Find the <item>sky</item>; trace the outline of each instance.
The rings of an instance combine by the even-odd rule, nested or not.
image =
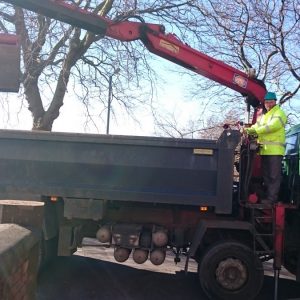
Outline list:
[[[188,84],[188,77],[185,81],[181,75],[170,69],[170,62],[165,63],[166,68],[160,74],[163,78],[165,82],[157,87],[157,95],[154,100],[154,104],[157,108],[158,113],[163,116],[174,115],[174,118],[177,122],[178,128],[187,128],[190,121],[195,121],[202,117],[203,107],[205,100],[201,94],[198,99],[191,100],[187,98],[186,90],[193,85]],[[86,123],[85,108],[82,103],[74,98],[76,97],[69,92],[66,96],[64,103],[60,111],[60,115],[54,123],[52,131],[63,132],[106,134],[107,109],[102,116],[102,120],[99,115],[103,108],[100,102],[98,103],[99,107],[95,104],[92,113],[94,115],[93,122]],[[110,126],[110,134],[123,135],[132,135],[153,136],[159,134],[149,107],[143,106],[138,107],[135,111],[136,121],[123,110],[116,102],[112,101],[112,108],[114,113],[111,113]],[[31,130],[32,126],[32,119],[30,111],[27,108],[27,103],[20,95],[14,94],[0,93],[0,129],[10,129]],[[236,121],[242,121],[244,116],[241,116],[241,120]],[[294,106],[291,111],[295,111]],[[286,110],[288,106],[283,107]],[[299,108],[297,104],[297,112]],[[242,105],[241,103],[236,105]]]
[[[182,71],[182,68],[162,59],[159,59],[157,70],[164,82],[157,86],[157,94],[154,100],[154,105],[161,116],[174,115],[178,128],[187,128],[190,121],[195,121],[204,116],[202,114],[205,101],[205,96],[200,93],[198,99],[189,100],[187,90],[193,87],[189,82],[189,77],[182,76],[182,73],[176,72],[176,68]],[[102,119],[99,115],[103,108],[101,102],[93,104],[94,109],[91,113],[95,116],[92,122],[87,123],[84,105],[76,99],[72,92],[67,92],[65,99],[64,104],[60,110],[60,115],[54,123],[52,131],[63,132],[91,133],[106,134],[107,109],[102,115]],[[123,110],[116,102],[112,101],[112,111],[110,121],[110,134],[123,135],[136,135],[151,136],[159,134],[159,131],[155,125],[153,115],[148,106],[139,106],[135,111],[136,121]],[[30,111],[27,108],[27,103],[20,95],[12,94],[0,93],[0,129],[10,129],[31,130],[32,126],[32,119]],[[244,116],[241,116],[241,120],[236,121],[243,121]],[[236,105],[242,107],[241,102]]]
[[[154,104],[158,109],[159,114],[173,114],[178,121],[178,125],[182,127],[191,120],[199,118],[199,113],[201,110],[201,102],[196,100],[190,101],[187,97],[185,92],[187,84],[181,76],[170,70],[163,71],[161,75],[166,83],[159,86],[157,91],[157,95],[154,100]],[[98,133],[102,134],[106,133],[107,109],[101,117],[97,116],[104,109],[99,102],[99,107],[95,104],[92,113],[94,115],[93,122],[86,123],[85,108],[70,92],[65,98],[64,104],[60,110],[60,114],[53,126],[53,131],[64,132],[91,133]],[[135,115],[138,121],[136,121],[124,112],[117,103],[112,102],[113,115],[111,112],[110,125],[110,134],[131,135],[156,135],[156,129],[153,116],[149,108],[145,106],[141,106],[135,110]],[[0,129],[12,129],[31,130],[32,124],[31,112],[27,109],[27,102],[16,94],[12,94],[0,93]],[[170,63],[165,64],[168,67]]]

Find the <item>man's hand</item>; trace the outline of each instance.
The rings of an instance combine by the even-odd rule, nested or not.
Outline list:
[[[253,136],[257,135],[257,134],[254,128],[250,127],[251,128],[246,128],[245,130],[247,134]]]

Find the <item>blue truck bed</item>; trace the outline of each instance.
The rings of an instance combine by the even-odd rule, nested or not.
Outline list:
[[[205,205],[214,207],[217,213],[230,213],[232,206],[232,184],[234,151],[239,141],[240,136],[237,131],[224,131],[219,140],[181,139],[150,137],[82,134],[28,131],[0,130],[0,198],[13,199],[35,199],[44,196],[58,196],[62,197],[147,202],[200,206]]]

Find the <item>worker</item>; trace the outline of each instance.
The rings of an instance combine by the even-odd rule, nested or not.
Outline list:
[[[266,109],[266,113],[253,125],[245,131],[250,135],[256,135],[260,146],[259,153],[261,157],[261,164],[264,187],[266,192],[265,199],[260,199],[260,202],[266,204],[272,204],[278,201],[278,196],[281,180],[281,169],[282,159],[285,152],[285,126],[287,118],[284,112],[276,102],[277,98],[275,92],[267,92],[264,98],[264,105]]]

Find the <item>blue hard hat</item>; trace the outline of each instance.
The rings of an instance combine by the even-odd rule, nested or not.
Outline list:
[[[276,94],[273,92],[267,92],[264,98],[265,101],[276,101],[277,99]]]

